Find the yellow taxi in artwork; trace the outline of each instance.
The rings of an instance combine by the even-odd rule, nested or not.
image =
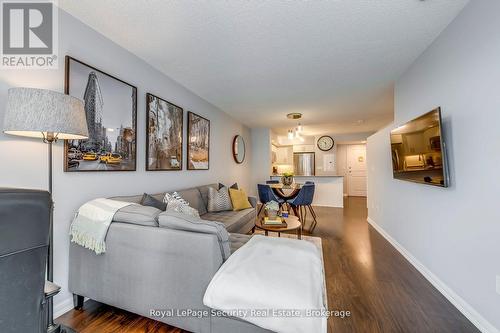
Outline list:
[[[122,160],[122,158],[120,154],[114,153],[106,153],[100,157],[100,161],[101,163],[112,164],[120,164]]]
[[[96,153],[92,152],[87,152],[83,154],[83,160],[88,161],[94,161],[98,159],[98,157]]]

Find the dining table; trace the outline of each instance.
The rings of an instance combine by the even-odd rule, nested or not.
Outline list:
[[[290,185],[286,185],[282,183],[277,183],[275,184],[269,184],[269,185],[277,197],[278,197],[286,201],[287,200],[293,199],[297,195],[304,184],[300,183],[293,183]]]

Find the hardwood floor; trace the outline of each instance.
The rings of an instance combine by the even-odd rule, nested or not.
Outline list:
[[[442,296],[439,292],[380,235],[367,222],[366,198],[347,198],[344,209],[315,207],[319,222],[313,234],[322,238],[328,294],[329,309],[351,311],[351,316],[343,318],[333,317],[328,320],[329,332],[341,333],[346,332],[364,333],[389,332],[479,332],[467,319]],[[127,312],[91,301],[85,303],[84,310],[68,312],[56,320],[84,333],[116,333],[120,332],[133,333],[176,333],[185,331]]]

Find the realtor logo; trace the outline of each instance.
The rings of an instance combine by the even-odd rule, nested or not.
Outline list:
[[[3,0],[1,4],[2,30],[2,51],[1,68],[28,68],[33,69],[38,68],[42,69],[53,68],[57,68],[57,9],[53,1],[50,0],[14,1]]]

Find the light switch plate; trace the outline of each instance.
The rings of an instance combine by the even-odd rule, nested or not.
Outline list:
[[[499,295],[500,293],[500,275],[497,275],[496,278],[496,291]]]

